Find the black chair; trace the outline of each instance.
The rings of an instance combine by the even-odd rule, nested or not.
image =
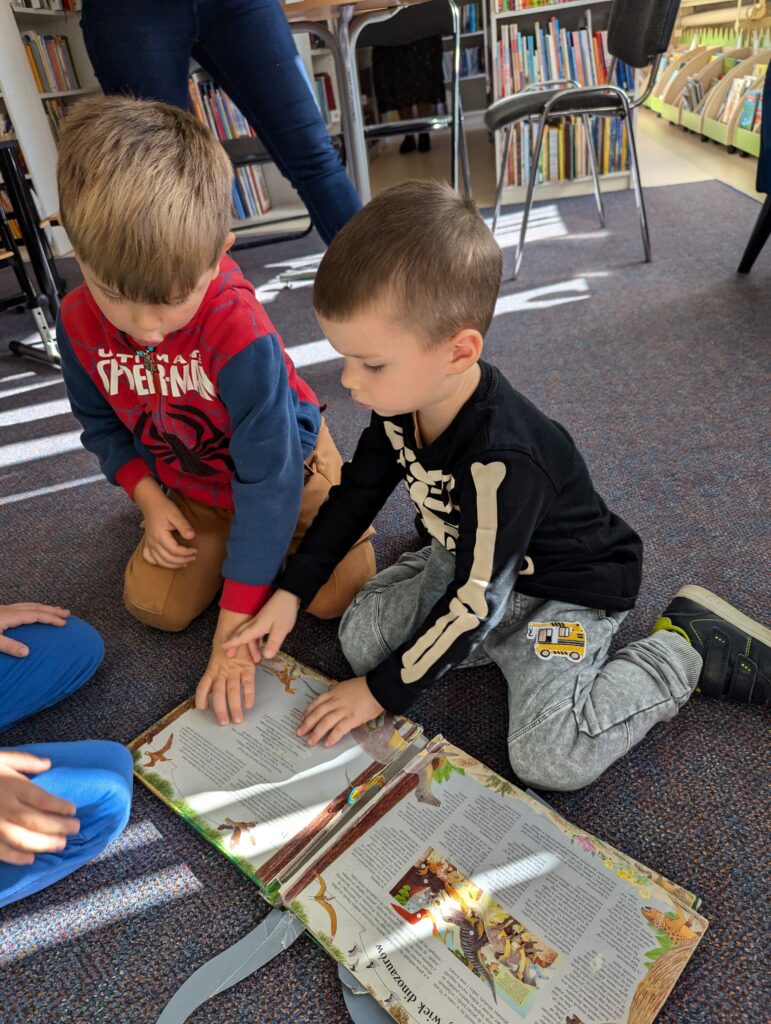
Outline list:
[[[451,84],[451,112],[447,115],[432,115],[422,118],[407,119],[364,126],[366,140],[391,137],[411,133],[431,132],[451,127],[451,163],[449,179],[452,186],[457,192],[460,175],[462,176],[465,194],[471,195],[471,184],[464,128],[460,87],[461,24],[458,0],[429,0],[429,2],[409,5],[399,8],[394,16],[364,28],[358,42],[358,46],[406,44],[433,34],[453,35],[453,56]]]
[[[738,268],[738,273],[745,274],[749,272],[771,233],[771,64],[764,83],[761,128],[761,148],[759,157],[756,188],[758,192],[767,194],[762,206]]]
[[[608,49],[612,58],[607,80],[612,81],[617,60],[639,69],[652,65],[645,91],[632,98],[621,87],[609,84],[583,87],[573,80],[558,80],[535,84],[512,96],[495,101],[486,111],[485,122],[490,131],[506,130],[492,227],[494,234],[499,216],[512,133],[515,124],[520,121],[538,122],[519,240],[515,256],[514,280],[519,273],[541,151],[547,123],[573,116],[581,117],[584,125],[600,225],[604,227],[604,213],[589,118],[597,116],[626,118],[627,124],[632,177],[638,210],[646,263],[651,260],[651,249],[631,111],[643,103],[655,85],[656,73],[671,36],[680,0],[613,0],[608,27]]]

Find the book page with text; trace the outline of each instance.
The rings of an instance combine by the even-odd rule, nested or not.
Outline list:
[[[333,748],[311,747],[294,733],[309,702],[327,688],[330,681],[281,653],[275,660],[259,663],[255,675],[255,704],[240,724],[218,725],[211,709],[197,710],[190,699],[131,743],[136,776],[265,889],[283,867],[348,806],[348,798],[354,788],[363,788],[380,778],[381,771],[421,729],[406,719],[385,715],[356,729]],[[275,900],[275,891],[265,893]]]
[[[399,1023],[456,1024],[651,1024],[706,929],[706,920],[683,906],[678,888],[656,884],[631,861],[569,823],[465,753],[438,738],[385,789],[340,840],[323,853],[301,879],[282,892],[285,903],[333,956],[342,962]]]

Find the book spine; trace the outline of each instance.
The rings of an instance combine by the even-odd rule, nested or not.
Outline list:
[[[23,38],[24,49],[38,92],[42,93],[46,91],[36,63],[31,44]]]

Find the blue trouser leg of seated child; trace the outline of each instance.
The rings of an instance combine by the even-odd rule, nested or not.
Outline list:
[[[51,759],[52,768],[31,778],[34,784],[59,797],[74,802],[80,825],[79,834],[69,836],[64,850],[54,853],[37,854],[31,865],[16,865],[0,862],[0,907],[30,895],[54,883],[77,869],[96,856],[122,832],[128,820],[131,802],[133,762],[129,750],[111,741],[90,740],[70,743],[35,744],[13,748]]]
[[[62,628],[39,623],[17,627],[6,631],[6,635],[24,643],[30,651],[23,659],[0,653],[0,733],[14,723],[57,703],[75,691],[92,676],[101,662],[104,654],[104,644],[99,634],[91,625],[72,615]]]
[[[521,782],[545,789],[574,790],[588,784],[644,737],[653,725],[673,717],[695,689],[701,668],[701,657],[676,633],[662,632],[632,643],[609,660],[610,644],[626,612],[606,612],[557,601],[546,601],[514,593],[502,617],[467,664],[496,663],[506,679],[509,690],[508,751],[513,770]],[[357,674],[365,674],[406,641],[454,579],[455,558],[435,541],[430,548],[405,554],[397,563],[380,573],[361,590],[341,620],[340,639],[346,657]],[[531,621],[580,623],[586,640],[581,660],[553,654],[545,658],[535,650],[536,638],[528,635]]]
[[[132,786],[132,758],[125,748],[115,742],[89,740],[80,742],[25,745],[12,749],[26,751],[51,760],[51,769],[30,777],[33,783],[53,794],[74,803],[81,831],[68,839],[65,849],[56,853],[38,854],[31,865],[12,865],[0,861],[0,907],[32,894],[72,872],[102,851],[124,828],[129,814]],[[6,634],[26,644],[30,653],[23,659],[0,653],[0,732],[15,722],[53,705],[73,693],[90,678],[102,660],[104,648],[100,635],[89,625],[73,615],[63,627],[35,624],[9,629]]]

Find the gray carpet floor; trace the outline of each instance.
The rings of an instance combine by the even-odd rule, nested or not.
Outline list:
[[[755,202],[716,182],[648,190],[654,261],[643,265],[633,195],[620,192],[607,197],[607,231],[598,231],[590,197],[539,206],[520,279],[504,286],[485,352],[522,391],[568,428],[585,454],[599,492],[645,539],[645,570],[641,599],[621,630],[620,644],[647,632],[677,587],[693,581],[713,589],[757,619],[768,613],[768,326],[771,319],[771,246],[748,278],[738,278],[734,271],[759,208]],[[183,634],[168,637],[142,628],[120,605],[122,569],[139,536],[139,516],[120,491],[99,480],[96,461],[78,448],[76,423],[67,411],[63,386],[55,371],[8,354],[6,341],[32,332],[31,318],[0,315],[0,518],[2,529],[0,601],[37,600],[69,606],[103,632],[108,654],[93,680],[61,705],[8,730],[2,745],[96,736],[127,742],[190,693],[206,660],[215,614],[212,609]],[[564,816],[702,895],[711,928],[658,1019],[669,1024],[760,1024],[771,1004],[767,972],[768,812],[768,717],[764,711],[695,698],[593,785],[575,794],[544,794]],[[5,1024],[150,1022],[190,972],[252,928],[267,911],[249,881],[139,785],[128,829],[100,858],[50,890],[8,908],[0,919],[0,1020]],[[304,937],[283,957],[195,1013],[193,1024],[341,1022],[347,1020],[332,961]],[[505,686],[493,668],[460,672],[413,710],[426,729],[443,733],[509,778],[505,749]],[[317,237],[311,236],[238,257],[300,365],[319,352],[308,344],[320,340],[307,288],[279,289],[273,281],[280,267],[321,250]],[[349,454],[366,419],[342,393],[338,362],[329,359],[300,367],[328,409],[327,418],[342,450]],[[347,673],[332,625],[305,617],[286,645],[291,653],[331,674]],[[407,497],[398,491],[378,518],[376,548],[381,567],[416,543]],[[73,262],[62,265],[71,285],[79,279]],[[511,224],[501,239],[513,243]]]

